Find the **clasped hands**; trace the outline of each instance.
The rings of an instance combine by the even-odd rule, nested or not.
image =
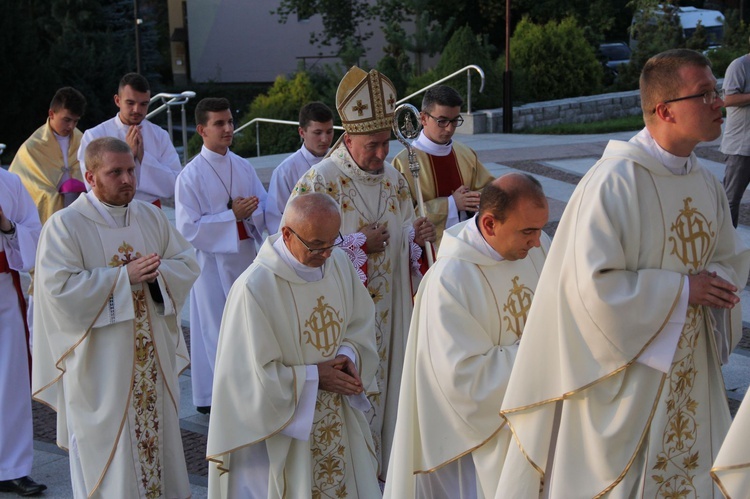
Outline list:
[[[257,196],[250,196],[248,197],[238,197],[232,199],[232,206],[231,208],[237,220],[243,220],[251,216],[254,211],[259,207],[259,200]]]
[[[480,199],[480,192],[471,190],[465,186],[461,186],[452,193],[456,206],[457,210],[462,211],[478,211]]]
[[[140,125],[131,125],[128,129],[125,139],[126,143],[130,146],[134,158],[140,162],[143,162],[144,148]]]
[[[131,286],[142,282],[153,283],[159,274],[158,270],[161,260],[158,254],[154,253],[146,256],[142,256],[130,261],[126,266],[127,271]]]
[[[345,355],[341,354],[332,359],[317,364],[320,389],[344,395],[356,395],[362,393],[364,389],[356,367],[350,358]]]

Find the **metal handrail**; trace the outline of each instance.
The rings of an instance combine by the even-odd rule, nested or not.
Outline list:
[[[442,83],[465,71],[467,74],[467,113],[471,115],[471,70],[473,69],[477,71],[481,78],[481,83],[479,91],[481,93],[483,92],[485,81],[485,74],[481,67],[474,65],[469,65],[413,93],[408,96],[401,99],[396,102],[396,105],[406,102],[413,97],[422,93],[429,89]]]
[[[260,153],[259,126],[261,122],[278,124],[299,126],[299,122],[292,121],[288,120],[282,120],[262,118],[255,118],[245,123],[239,127],[234,130],[234,135],[246,128],[250,125],[254,123],[256,126],[256,149],[257,155],[259,158]],[[344,128],[340,126],[334,126],[333,128],[336,130],[344,130]]]
[[[171,139],[173,132],[172,112],[171,109],[174,106],[181,106],[182,142],[183,146],[182,163],[184,167],[187,163],[187,119],[185,106],[190,99],[196,96],[195,91],[184,91],[180,93],[160,93],[153,96],[150,100],[149,104],[159,101],[162,101],[161,105],[147,114],[145,119],[150,119],[166,110],[167,114],[167,130]]]
[[[479,92],[483,91],[485,83],[485,74],[481,67],[474,65],[468,65],[461,69],[397,101],[396,105],[403,103],[411,98],[424,92],[429,89],[446,81],[465,71],[467,74],[467,112],[471,114],[471,70],[477,71],[481,78],[481,82]],[[260,156],[259,126],[261,122],[268,123],[288,125],[299,126],[298,122],[287,120],[282,120],[263,118],[254,118],[234,130],[235,135],[252,124],[256,125],[256,150],[257,156]],[[334,126],[335,130],[344,131],[343,127],[339,126]]]

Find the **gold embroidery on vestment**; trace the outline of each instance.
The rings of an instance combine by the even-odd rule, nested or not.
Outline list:
[[[316,405],[316,418],[313,424],[311,444],[311,450],[313,461],[313,473],[312,498],[342,498],[347,497],[347,468],[346,464],[347,444],[345,437],[344,422],[341,416],[342,409],[342,395],[319,390]]]
[[[715,234],[711,227],[711,222],[696,208],[691,207],[692,198],[688,197],[683,200],[684,206],[677,218],[670,228],[673,235],[668,238],[672,244],[672,250],[670,254],[676,255],[679,260],[692,272],[696,272],[703,266],[703,262],[711,248],[711,242]]]
[[[134,358],[134,366],[131,402],[135,421],[134,434],[140,469],[141,483],[147,499],[162,497],[162,485],[160,453],[160,416],[158,410],[158,402],[157,385],[159,381],[159,371],[156,360],[156,355],[148,312],[145,292],[143,288],[132,292],[135,319]],[[110,268],[124,266],[142,255],[124,240],[118,248],[118,254],[113,256],[109,263]]]
[[[134,248],[130,244],[125,241],[118,248],[118,254],[113,256],[109,263],[109,267],[118,267],[124,265],[126,265],[132,261],[143,256],[138,252],[134,252]]]
[[[324,302],[324,296],[320,296],[317,300],[317,304],[310,316],[305,322],[305,329],[302,333],[308,337],[306,343],[312,344],[323,356],[328,357],[333,354],[338,345],[342,330],[342,326],[343,320],[339,312],[329,305]]]
[[[700,307],[691,305],[688,309],[686,322],[679,340],[677,352],[668,377],[666,405],[666,425],[663,430],[662,447],[656,457],[656,462],[652,469],[656,472],[650,478],[659,485],[659,497],[697,497],[698,493],[693,483],[700,464],[700,453],[697,447],[699,427],[697,419],[697,411],[699,403],[692,395],[693,389],[698,372],[696,368],[694,354],[702,327],[703,319]]]
[[[513,286],[503,307],[503,312],[508,312],[508,314],[503,316],[507,329],[511,332],[515,334],[517,338],[521,337],[528,313],[530,309],[534,292],[523,284],[519,284],[519,276],[512,277]]]

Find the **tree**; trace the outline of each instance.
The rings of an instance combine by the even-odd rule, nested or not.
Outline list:
[[[369,26],[373,18],[373,7],[368,0],[280,0],[279,8],[271,13],[278,15],[280,23],[286,23],[290,16],[296,15],[300,19],[308,18],[315,14],[319,14],[322,18],[323,28],[322,33],[312,33],[310,40],[311,45],[328,46],[334,45],[342,47],[347,40],[353,40],[356,45],[363,46],[363,42],[369,39],[374,32],[361,29],[365,26]]]
[[[516,70],[513,86],[516,96],[525,101],[539,101],[594,94],[599,88],[602,77],[602,67],[597,59],[593,48],[585,38],[583,31],[573,17],[568,17],[559,22],[551,21],[543,25],[534,24],[526,17],[518,25],[511,41],[511,59]]]
[[[712,63],[712,68],[716,76],[720,77],[724,75],[729,64],[735,59],[746,54],[750,51],[750,46],[748,43],[750,36],[750,26],[740,19],[739,11],[735,9],[730,9],[725,12],[724,30],[724,34],[721,47],[710,50],[708,55]]]
[[[259,117],[297,121],[300,108],[305,104],[318,98],[308,75],[304,72],[299,72],[291,80],[282,75],[277,78],[268,93],[257,96],[250,105],[248,111],[242,119],[240,125]],[[266,155],[293,151],[299,145],[300,139],[296,127],[288,125],[261,123],[259,136],[262,149],[260,153]],[[236,136],[233,151],[241,156],[256,156],[256,149],[257,145],[254,127],[250,126]]]
[[[6,161],[29,135],[44,122],[50,100],[57,89],[63,86],[73,86],[82,92],[88,101],[87,111],[79,125],[83,130],[112,116],[116,109],[112,101],[119,79],[124,73],[135,70],[134,57],[134,20],[131,0],[114,0],[103,3],[96,0],[0,0],[2,7],[0,19],[0,38],[3,42],[0,60],[5,78],[0,79],[0,86],[6,99],[4,120],[0,124],[0,141],[7,143]],[[157,4],[157,0],[144,0],[144,31],[142,51],[145,63],[146,75],[157,89],[161,57],[156,44],[157,40],[156,31],[148,27],[156,25],[148,6]]]
[[[669,49],[684,47],[684,41],[677,11],[677,0],[632,0],[631,5],[636,13],[631,28],[631,37],[638,43],[632,53],[630,61],[624,71],[620,73],[620,85],[632,88],[637,88],[638,80],[642,69],[646,61],[652,56]]]
[[[389,45],[414,54],[414,71],[417,76],[424,72],[423,59],[425,55],[432,57],[442,49],[455,21],[452,17],[439,24],[433,17],[430,11],[430,6],[434,3],[430,0],[382,0],[378,11],[384,24],[384,32]],[[415,28],[413,34],[407,34],[403,24],[413,22]],[[396,58],[398,54],[393,54]]]
[[[440,60],[435,68],[410,81],[407,92],[412,93],[470,64],[474,64],[482,68],[485,73],[485,88],[484,93],[479,94],[480,80],[474,72],[472,75],[472,109],[480,108],[497,107],[502,100],[502,88],[501,79],[496,73],[491,54],[492,48],[487,41],[487,37],[475,34],[469,26],[464,26],[455,31],[443,50]],[[465,72],[446,82],[466,98],[468,91]],[[421,97],[415,97],[412,103],[418,107],[421,101]]]

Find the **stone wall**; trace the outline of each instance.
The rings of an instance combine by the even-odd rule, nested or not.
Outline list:
[[[513,130],[517,132],[536,127],[547,126],[568,123],[583,123],[641,114],[639,90],[604,94],[532,103],[514,107],[513,112]],[[492,109],[475,112],[468,116],[465,115],[466,123],[456,132],[466,134],[491,133],[501,133],[503,126],[503,109]]]

